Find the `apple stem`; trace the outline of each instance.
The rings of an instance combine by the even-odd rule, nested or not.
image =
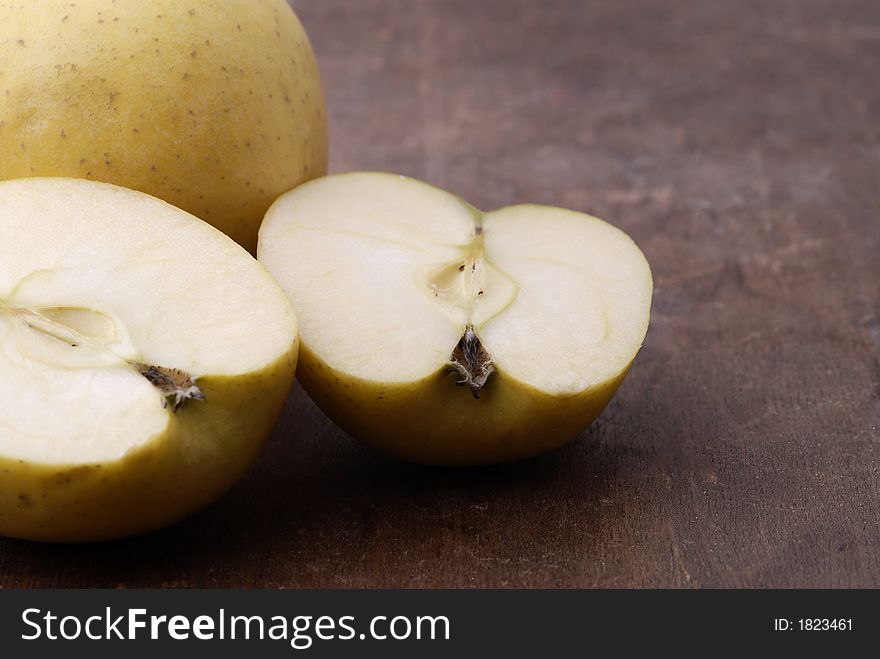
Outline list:
[[[205,397],[201,390],[187,373],[179,369],[168,368],[133,362],[132,364],[152,385],[158,389],[163,396],[163,406],[167,406],[169,401],[173,398],[173,411],[177,412],[184,402],[191,399],[202,401]]]
[[[491,357],[485,349],[472,326],[468,326],[453,352],[450,361],[451,365],[462,378],[456,383],[460,386],[468,386],[475,399],[479,399],[481,390],[485,385],[495,369]]]

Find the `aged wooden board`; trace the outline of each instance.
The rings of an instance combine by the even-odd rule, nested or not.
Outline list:
[[[612,219],[636,239],[651,261],[657,281],[652,323],[642,355],[613,404],[595,426],[566,448],[530,462],[484,469],[428,469],[387,460],[346,438],[297,389],[263,458],[247,479],[212,508],[170,529],[142,538],[96,546],[63,547],[0,540],[0,584],[8,586],[489,586],[716,587],[880,586],[880,84],[880,5],[871,0],[830,3],[819,0],[739,1],[295,0],[295,6],[314,39],[328,90],[334,171],[363,168],[399,171],[448,188],[486,208],[525,200],[565,205]]]

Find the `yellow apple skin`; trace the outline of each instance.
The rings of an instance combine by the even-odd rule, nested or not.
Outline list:
[[[327,129],[323,93],[314,54],[301,24],[284,0],[206,0],[190,3],[173,0],[49,0],[40,2],[0,2],[0,179],[40,176],[65,176],[106,181],[149,193],[208,221],[254,253],[261,219],[274,199],[294,186],[327,172]]]
[[[263,370],[242,377],[202,377],[198,382],[206,400],[190,401],[172,416],[167,430],[117,461],[103,464],[55,465],[36,464],[0,457],[0,535],[32,540],[60,542],[85,542],[120,538],[154,530],[178,520],[209,504],[241,477],[254,460],[271,431],[292,386],[297,359],[296,342],[288,353]]]
[[[621,384],[631,364],[613,378],[578,394],[567,396],[553,396],[510,378],[501,371],[494,372],[476,400],[469,390],[455,385],[456,375],[440,370],[422,381],[400,384],[387,384],[368,381],[342,373],[328,365],[302,344],[297,377],[316,404],[345,431],[372,447],[403,460],[430,465],[479,465],[512,461],[534,456],[560,447],[598,418]],[[389,431],[389,418],[394,420],[393,429]]]

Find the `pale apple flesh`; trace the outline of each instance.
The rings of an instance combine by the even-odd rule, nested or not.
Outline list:
[[[203,506],[229,487],[249,466],[262,445],[288,393],[297,357],[296,320],[283,293],[259,264],[225,235],[186,213],[149,196],[102,183],[68,179],[27,179],[0,183],[0,497],[0,534],[32,539],[70,541],[119,537],[158,528]]]
[[[488,463],[522,458],[559,446],[592,422],[610,400],[638,352],[647,329],[652,291],[651,273],[643,254],[626,234],[595,217],[557,208],[522,204],[483,214],[453,195],[414,180],[388,174],[357,173],[317,179],[290,192],[270,207],[261,230],[258,255],[289,295],[298,316],[302,349],[298,376],[317,403],[348,432],[396,456],[420,462],[446,464]]]

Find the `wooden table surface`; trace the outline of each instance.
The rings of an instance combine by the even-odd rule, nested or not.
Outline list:
[[[656,286],[651,327],[638,361],[613,403],[594,426],[562,450],[523,463],[480,469],[425,468],[388,460],[355,443],[329,422],[297,387],[263,457],[247,478],[213,507],[167,530],[132,540],[88,546],[52,546],[0,539],[0,586],[479,587],[880,587],[880,5],[873,0],[830,2],[819,0],[626,0],[293,0],[319,55],[328,95],[334,171],[380,168],[415,176],[457,192],[483,208],[528,201],[568,206],[607,218],[635,237],[652,265]]]

